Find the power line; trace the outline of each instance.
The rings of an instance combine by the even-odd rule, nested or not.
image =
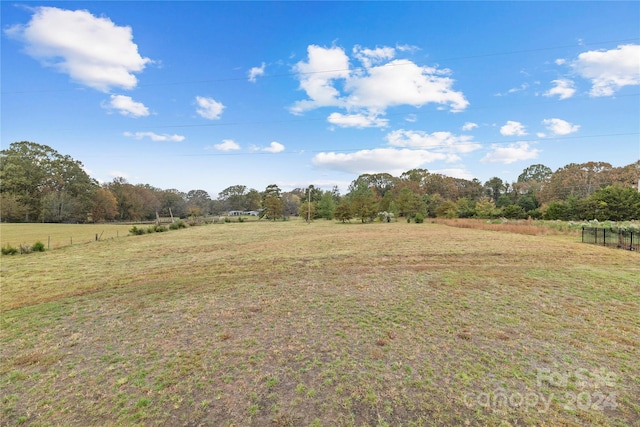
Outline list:
[[[586,46],[592,46],[615,43],[622,43],[640,40],[637,36],[633,38],[621,39],[577,44],[552,46],[520,50],[488,53],[445,58],[439,61],[453,61],[482,58],[538,52]],[[150,83],[137,85],[138,88],[168,86],[190,85],[201,84],[219,83],[248,80],[247,74],[240,77],[231,77],[189,81],[181,81],[161,83]],[[311,75],[332,73],[350,71],[362,71],[367,69],[363,67],[355,67],[357,68],[336,69],[305,72],[294,72],[275,74],[266,74],[259,77],[262,79],[288,77],[306,75]],[[1,91],[0,95],[28,94],[66,92],[85,89],[73,88],[65,89],[47,89],[29,90]],[[403,63],[387,64],[384,66],[395,67],[399,67],[414,64],[412,61],[411,63]]]

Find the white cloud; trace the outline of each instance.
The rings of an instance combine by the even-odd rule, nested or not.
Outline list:
[[[358,128],[379,127],[388,127],[388,119],[386,119],[371,115],[367,116],[363,114],[348,114],[344,115],[340,113],[335,112],[330,114],[327,120],[331,123],[341,127],[354,127]]]
[[[385,172],[394,175],[399,175],[403,172],[437,160],[445,160],[447,156],[441,153],[436,153],[425,150],[419,150],[388,148],[379,148],[370,150],[363,150],[352,153],[337,153],[333,152],[319,153],[311,160],[316,167],[357,174],[368,173],[380,173]]]
[[[331,106],[345,108],[349,114],[362,113],[367,116],[384,114],[386,108],[402,105],[420,106],[431,103],[449,106],[451,111],[458,112],[464,110],[469,104],[462,93],[452,89],[454,81],[449,77],[450,70],[431,67],[423,67],[405,59],[392,59],[395,54],[395,49],[385,47],[373,49],[366,49],[359,46],[354,47],[354,55],[365,65],[364,69],[350,69],[349,58],[341,47],[325,48],[311,44],[308,48],[308,60],[298,62],[294,68],[300,83],[300,88],[306,92],[308,99],[297,101],[290,109],[292,113],[299,114],[315,108]]]
[[[508,121],[505,125],[500,128],[500,133],[505,136],[522,136],[527,135],[525,128],[520,122],[514,121]]]
[[[157,134],[153,132],[137,132],[133,133],[129,132],[124,132],[123,135],[127,137],[132,137],[136,139],[140,140],[144,138],[148,138],[154,141],[162,141],[181,142],[186,138],[184,136],[175,134],[172,135],[168,134]]]
[[[285,150],[285,146],[282,144],[275,141],[274,141],[270,143],[269,147],[264,148],[261,150],[267,152],[272,153],[279,153]]]
[[[523,91],[525,91],[530,86],[526,83],[524,83],[520,85],[522,86],[512,88],[507,91],[508,92],[502,93],[497,93],[496,96],[504,96],[515,93]]]
[[[308,62],[301,61],[296,64],[294,69],[300,82],[300,88],[304,90],[310,99],[296,102],[291,109],[293,113],[298,114],[314,108],[326,106],[338,106],[343,104],[339,98],[340,94],[338,90],[333,87],[333,80],[338,79],[345,79],[349,77],[349,59],[343,50],[337,47],[325,48],[314,45],[309,45],[307,49],[308,57]]]
[[[540,150],[531,148],[527,142],[516,142],[518,143],[510,144],[506,147],[498,144],[492,144],[491,147],[492,151],[484,156],[480,161],[484,163],[497,163],[510,164],[517,161],[533,159],[537,158]]]
[[[223,104],[211,98],[196,96],[196,102],[198,106],[196,111],[201,117],[212,120],[219,119],[225,107]]]
[[[581,126],[572,124],[564,120],[556,118],[552,118],[550,119],[546,119],[542,122],[546,127],[549,130],[556,135],[566,135],[577,132]]]
[[[25,44],[27,54],[40,61],[43,65],[52,67],[63,73],[67,74],[75,81],[83,85],[107,92],[113,87],[132,89],[137,85],[137,79],[133,73],[140,73],[151,60],[140,56],[137,45],[133,42],[132,29],[127,26],[118,26],[106,17],[97,17],[85,10],[66,10],[53,7],[35,7],[33,18],[25,25],[17,24],[4,31],[7,35],[19,40]]]
[[[263,76],[265,72],[265,70],[266,64],[263,62],[260,67],[252,67],[249,72],[248,77],[250,82],[256,82],[258,76]]]
[[[620,45],[614,49],[603,51],[588,51],[580,54],[576,60],[571,63],[574,70],[582,77],[591,81],[592,85],[590,95],[595,97],[604,96],[610,96],[623,87],[640,84],[640,45],[634,44]]]
[[[449,105],[452,112],[458,112],[464,110],[469,104],[462,93],[451,90],[454,81],[447,76],[451,71],[444,69],[442,70],[430,67],[422,67],[408,60],[397,59],[382,65],[373,67],[367,70],[367,74],[360,76],[354,75],[345,82],[345,91],[348,92],[347,105],[352,108],[364,108],[370,111],[382,112],[391,106],[408,105],[419,107],[430,103]]]
[[[550,97],[558,95],[560,100],[568,99],[574,95],[576,91],[573,81],[566,79],[558,79],[551,82],[556,85],[542,95]]]
[[[353,49],[354,56],[362,63],[365,68],[370,68],[373,64],[377,64],[394,58],[395,56],[395,48],[385,47],[372,49],[366,48],[356,45]]]
[[[149,109],[142,103],[134,101],[131,97],[122,95],[111,95],[109,104],[105,103],[102,104],[103,108],[117,110],[123,115],[137,118],[138,117],[144,117],[149,115]]]
[[[230,139],[224,139],[220,144],[216,144],[212,147],[216,150],[223,151],[228,151],[239,150],[241,146],[234,141]]]
[[[467,153],[481,148],[481,145],[473,142],[473,136],[462,135],[458,136],[448,132],[435,132],[430,134],[422,131],[405,130],[401,129],[389,133],[386,138],[391,146],[419,149],[426,149],[450,153]]]
[[[465,131],[470,131],[476,128],[478,128],[478,124],[471,122],[467,122],[462,126],[462,130]]]

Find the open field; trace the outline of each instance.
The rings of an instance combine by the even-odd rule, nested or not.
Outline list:
[[[21,244],[25,244],[30,246],[39,241],[46,245],[50,245],[50,249],[56,249],[66,245],[94,242],[97,234],[100,240],[104,240],[128,235],[131,225],[121,224],[56,224],[24,223],[12,224],[0,223],[0,247],[8,244],[16,248]]]
[[[536,236],[447,226],[440,224],[342,224],[294,221],[221,224],[70,246],[47,252],[0,258],[2,270],[0,352],[0,425],[14,425],[321,426],[520,425],[639,425],[640,416],[640,257],[637,253],[582,244],[573,235]]]

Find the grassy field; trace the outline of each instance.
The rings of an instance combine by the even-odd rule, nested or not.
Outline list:
[[[30,246],[39,241],[51,249],[56,249],[66,245],[94,242],[97,234],[99,239],[103,240],[125,236],[128,234],[131,225],[109,224],[50,224],[28,223],[12,224],[0,223],[0,246],[4,246],[8,244],[16,248],[21,244]]]
[[[47,252],[1,258],[0,425],[330,426],[512,425],[623,426],[640,424],[640,257],[637,253],[581,244],[575,236],[541,236],[451,227],[441,224],[342,224],[292,221],[220,224],[69,246]]]

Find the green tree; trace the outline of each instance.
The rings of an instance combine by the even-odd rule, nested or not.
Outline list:
[[[246,203],[247,187],[243,185],[233,185],[225,189],[218,194],[218,200],[223,201],[226,211],[239,210],[246,210]]]
[[[420,213],[424,214],[426,210],[425,204],[421,197],[413,192],[409,187],[404,187],[400,192],[396,200],[396,206],[399,212],[399,215],[409,218],[414,218],[416,214]]]
[[[318,216],[325,219],[330,220],[334,218],[334,214],[336,209],[336,202],[333,195],[331,191],[325,191],[322,196],[322,197],[318,203]]]
[[[204,190],[198,189],[189,191],[186,196],[187,209],[191,215],[200,216],[200,215],[204,216],[208,215],[211,211],[211,203],[212,201],[209,194]]]
[[[343,223],[348,221],[352,219],[353,215],[351,205],[348,199],[344,197],[344,199],[340,201],[335,210],[334,215],[336,219],[342,221]]]
[[[49,219],[59,221],[85,221],[90,211],[92,197],[98,187],[97,182],[89,177],[83,168],[82,163],[60,153],[48,146],[26,141],[12,143],[8,149],[0,151],[0,193],[13,195],[16,202],[26,208],[24,220],[29,221]]]
[[[484,183],[485,193],[488,197],[492,198],[495,204],[498,205],[498,201],[501,195],[502,195],[506,188],[504,182],[499,177],[494,177]]]
[[[497,214],[497,210],[493,199],[488,198],[484,197],[476,203],[476,217],[486,219],[494,218]]]
[[[351,211],[354,216],[360,218],[362,223],[369,222],[373,220],[377,214],[378,210],[378,203],[374,191],[364,183],[360,183],[357,188],[352,189],[348,196],[351,206]]]
[[[284,204],[283,202],[280,188],[275,183],[267,186],[263,195],[263,210],[261,213],[260,217],[273,220],[283,218],[284,214]]]
[[[438,207],[436,211],[436,216],[440,218],[458,218],[458,207],[456,203],[450,200],[446,200],[441,203]]]
[[[640,219],[640,193],[634,187],[625,187],[618,185],[613,186],[608,186],[596,192],[588,198],[594,208],[593,215],[594,219],[603,220],[621,221],[636,220]]]
[[[458,217],[463,218],[470,218],[476,216],[476,202],[468,197],[465,197],[458,199],[456,203],[458,208]]]

